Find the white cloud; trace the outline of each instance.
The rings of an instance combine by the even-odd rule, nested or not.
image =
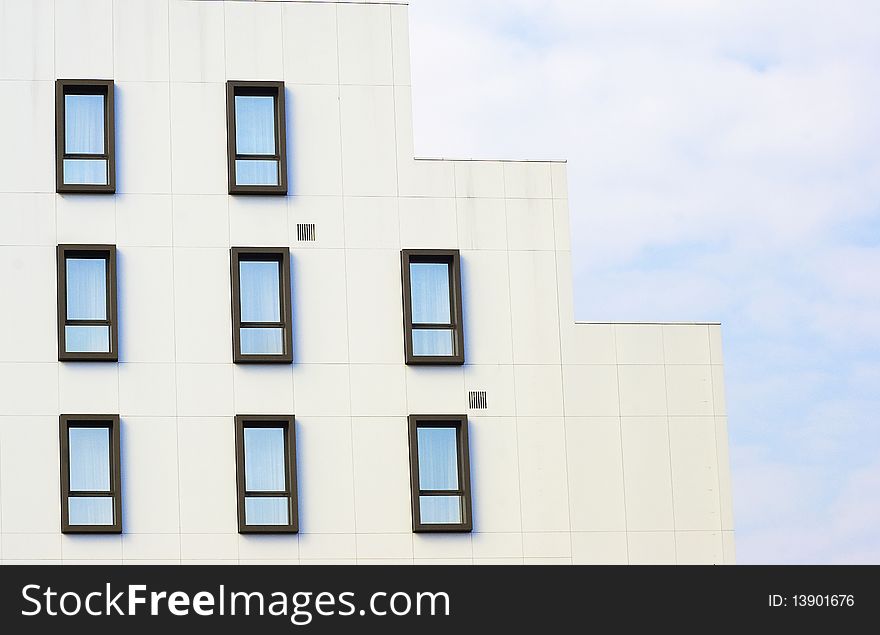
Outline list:
[[[859,560],[880,562],[880,530],[847,548],[819,538],[843,529],[818,520],[836,512],[877,521],[866,500],[850,494],[860,469],[871,469],[867,456],[880,454],[880,433],[875,432],[878,386],[858,379],[880,373],[880,109],[880,4],[873,0],[811,1],[631,0],[411,0],[416,150],[422,155],[549,158],[568,158],[578,319],[720,319],[724,322],[737,510],[767,510],[760,502],[772,480],[830,478],[821,496],[804,489],[802,502],[764,526],[760,514],[741,513],[739,555],[750,562],[776,558],[784,546],[792,561]],[[764,449],[758,460],[739,461],[736,449],[756,445]],[[803,542],[789,534],[801,528]],[[795,451],[785,443],[798,438]]]
[[[877,540],[877,528],[880,524],[880,462],[857,469],[853,469],[839,476],[830,471],[817,470],[815,466],[797,466],[786,463],[767,463],[760,461],[753,465],[745,466],[734,495],[746,492],[750,495],[747,514],[741,520],[749,525],[750,529],[737,535],[739,562],[747,564],[798,564],[806,562],[824,564],[861,564],[880,562],[880,545]]]

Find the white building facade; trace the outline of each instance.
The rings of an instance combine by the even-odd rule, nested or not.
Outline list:
[[[576,324],[574,315],[565,163],[414,159],[407,7],[399,2],[148,0],[0,0],[0,137],[6,141],[0,169],[0,561],[14,563],[176,563],[731,564],[735,561],[720,327],[715,324]],[[115,139],[95,151],[115,166],[115,192],[60,192],[55,173],[90,155],[56,143],[57,80],[110,80]],[[289,421],[286,490],[289,532],[250,533],[240,523],[244,460],[237,460],[237,421],[275,421]],[[244,140],[230,151],[228,100],[238,96],[228,82],[281,82],[271,153],[284,165],[286,192],[230,194],[236,160],[247,161]],[[95,260],[86,246],[113,247],[116,294],[104,308],[117,336],[107,360],[59,361],[74,340],[72,297],[57,291],[73,270],[58,265],[59,245]],[[106,420],[118,445],[119,473],[109,472],[117,531],[89,533],[61,532],[76,485],[68,423]],[[241,339],[258,321],[246,319],[234,247],[284,254],[279,322],[290,361],[242,364]],[[464,458],[459,442],[453,531],[436,532],[414,482],[431,496],[426,467],[412,469],[410,424],[431,419],[462,424],[468,439]],[[413,331],[445,329],[421,319],[406,254],[449,265],[450,307],[443,308],[452,344],[429,344],[432,363],[412,363]],[[93,314],[84,327],[103,328]]]

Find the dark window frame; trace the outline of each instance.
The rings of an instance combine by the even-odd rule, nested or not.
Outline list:
[[[290,254],[289,247],[231,247],[230,255],[233,333],[232,331],[233,361],[237,364],[291,364],[293,360],[292,305]],[[243,260],[259,260],[279,262],[280,274],[279,279],[280,287],[281,323],[247,323],[241,321],[240,264]],[[241,354],[241,328],[283,328],[284,354]]]
[[[122,532],[122,516],[121,447],[120,439],[121,428],[119,415],[69,415],[61,414],[59,420],[61,497],[61,532],[65,534],[93,534],[97,533],[117,534]],[[76,427],[107,427],[110,432],[110,492],[70,492],[70,481],[69,429]],[[70,525],[69,520],[69,502],[70,497],[109,497],[113,499],[114,524],[110,525]]]
[[[118,362],[117,274],[116,245],[68,245],[56,246],[56,267],[58,349],[58,361],[97,361]],[[106,293],[107,320],[80,320],[70,321],[67,317],[67,287],[66,260],[71,257],[103,258],[106,262]],[[96,326],[109,326],[110,351],[106,352],[67,352],[66,347],[66,332],[64,328],[69,325]]]
[[[243,534],[297,534],[299,527],[298,516],[298,507],[299,499],[297,485],[296,458],[296,431],[294,415],[236,415],[235,422],[236,493],[238,522],[238,533]],[[285,492],[250,492],[246,491],[245,472],[244,429],[260,427],[282,427],[284,431],[285,453],[286,458],[285,467]],[[288,498],[288,525],[246,525],[245,497],[268,497],[273,498],[284,497]]]
[[[412,527],[414,533],[467,533],[473,531],[473,522],[468,433],[468,419],[466,415],[409,415],[408,420],[408,437],[412,511]],[[458,480],[459,490],[437,491],[421,490],[419,480],[418,435],[419,428],[441,428],[455,427],[457,432]],[[432,496],[430,495],[444,496],[457,495],[462,497],[462,522],[455,524],[422,524],[420,516],[420,496]]]
[[[55,103],[56,117],[56,193],[114,194],[116,190],[115,137],[115,113],[114,80],[80,79],[56,79]],[[65,98],[66,94],[101,94],[105,95],[104,130],[104,153],[99,155],[65,154]],[[63,163],[64,159],[102,159],[107,161],[107,185],[86,184],[64,184]]]
[[[403,298],[405,361],[406,365],[463,365],[465,361],[465,353],[460,255],[460,250],[448,250],[406,249],[401,251],[401,270]],[[421,324],[412,324],[412,306],[410,264],[415,262],[438,263],[444,262],[450,266],[450,309],[453,322],[447,325]],[[415,356],[413,348],[413,329],[442,330],[453,330],[453,356]]]
[[[286,136],[285,83],[281,81],[238,81],[228,80],[227,85],[227,142],[228,188],[229,194],[286,195],[288,191]],[[235,95],[250,95],[273,96],[275,100],[275,155],[241,155],[237,153],[236,142]],[[239,159],[261,159],[278,161],[279,177],[277,185],[240,185],[236,184],[235,161]]]

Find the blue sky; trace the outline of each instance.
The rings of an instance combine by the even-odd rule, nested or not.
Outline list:
[[[880,4],[874,0],[664,0],[410,0],[417,155],[504,158],[569,158],[576,316],[582,320],[717,320],[723,323],[738,559],[741,563],[880,563],[880,92]]]

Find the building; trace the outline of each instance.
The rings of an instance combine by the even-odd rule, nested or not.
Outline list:
[[[565,163],[414,159],[406,6],[396,2],[141,0],[1,0],[0,10],[0,135],[7,143],[0,157],[0,535],[2,562],[567,563],[733,563],[734,549],[720,333],[718,324],[578,324],[574,322]]]

